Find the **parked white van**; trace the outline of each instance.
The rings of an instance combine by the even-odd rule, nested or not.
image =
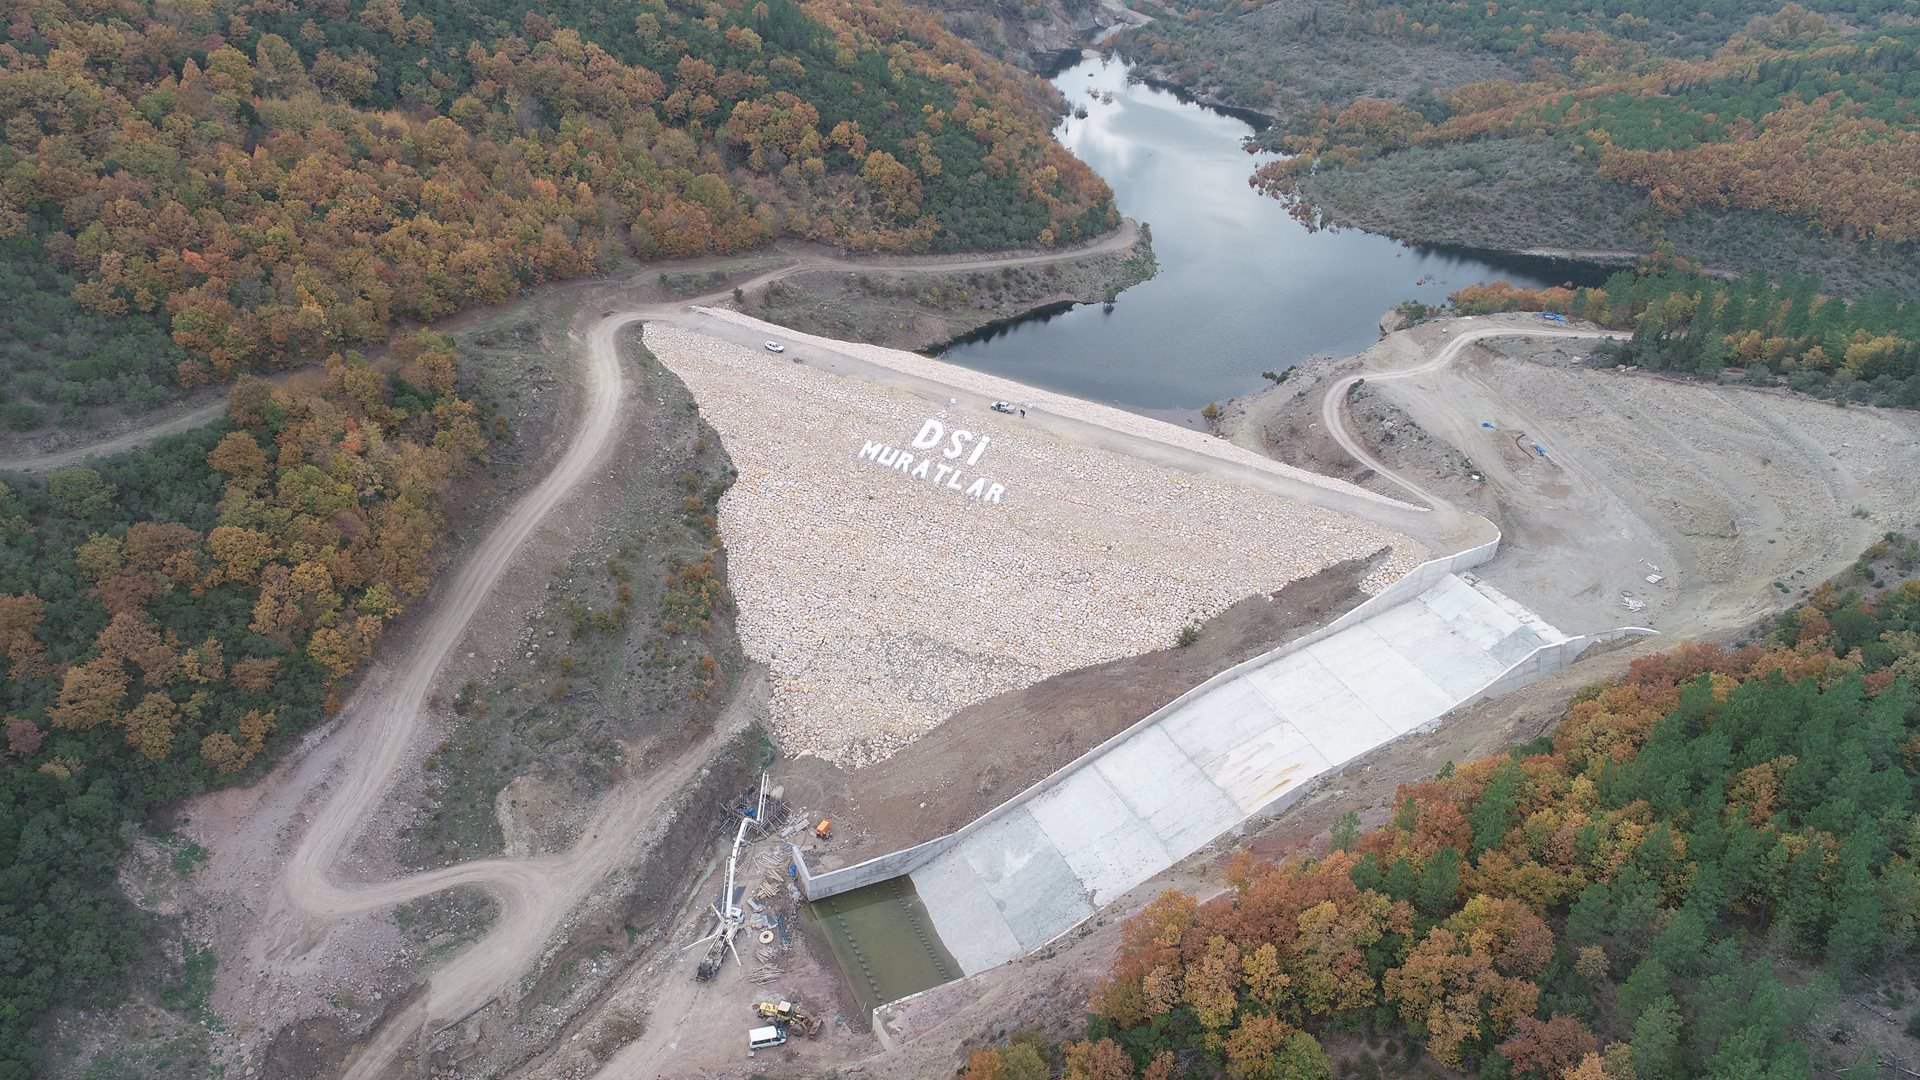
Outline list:
[[[786,1036],[780,1028],[775,1026],[766,1026],[752,1029],[748,1032],[749,1040],[749,1050],[753,1051],[782,1045],[787,1041]]]

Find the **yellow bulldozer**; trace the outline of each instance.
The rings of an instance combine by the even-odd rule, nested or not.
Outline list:
[[[757,1002],[754,1007],[757,1016],[784,1031],[790,1029],[810,1037],[818,1036],[822,1027],[822,1021],[805,1013],[792,1002],[783,1000],[778,1002]]]

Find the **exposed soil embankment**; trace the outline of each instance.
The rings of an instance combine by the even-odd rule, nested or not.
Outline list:
[[[1064,55],[1100,38],[1109,27],[1144,21],[1147,17],[1133,12],[1114,0],[1027,0],[1019,5],[975,0],[921,0],[914,5],[935,13],[948,28],[989,54],[1035,72],[1044,73]]]
[[[944,835],[976,819],[1220,671],[1275,648],[1331,620],[1366,598],[1359,585],[1370,571],[1370,560],[1349,560],[1287,585],[1277,592],[1246,598],[1204,624],[1194,642],[1075,670],[967,707],[929,734],[882,763],[855,771],[806,757],[780,767],[788,798],[818,809],[836,822],[833,841],[808,849],[809,865],[827,870]]]

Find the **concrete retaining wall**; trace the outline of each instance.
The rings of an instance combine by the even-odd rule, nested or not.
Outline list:
[[[1223,675],[1282,656],[1317,642],[1370,618],[1385,610],[1413,600],[1449,574],[1483,564],[1494,558],[1501,539],[1497,536],[1492,540],[1468,550],[1423,562],[1383,590],[1322,627],[1290,642]]]
[[[1658,631],[1640,627],[1620,627],[1541,646],[1512,668],[1461,704],[1470,704],[1517,689],[1541,677],[1569,666],[1592,646],[1629,637],[1654,636]]]
[[[801,851],[795,846],[793,853],[799,889],[810,900],[819,900],[907,874],[946,851],[958,841],[960,833],[953,833],[907,848],[884,854],[850,866],[828,871],[811,872]]]
[[[1068,763],[954,833],[833,871],[810,872],[802,852],[797,847],[793,850],[799,886],[809,900],[817,900],[915,871],[959,842],[1038,796],[1057,780],[1080,769],[1096,757],[1200,695],[1249,671],[1321,640],[1388,609],[1413,600],[1451,573],[1485,563],[1496,554],[1500,540],[1496,538],[1484,544],[1422,563],[1377,594],[1320,628],[1218,673]]]

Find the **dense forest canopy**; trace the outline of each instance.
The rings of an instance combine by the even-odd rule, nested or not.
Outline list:
[[[401,4],[398,0],[222,0],[196,4],[32,0],[11,6],[0,37],[0,276],[20,290],[14,328],[50,341],[38,360],[6,375],[16,405],[0,422],[30,428],[45,407],[148,398],[159,373],[183,385],[317,360],[331,351],[383,340],[397,320],[429,320],[539,282],[605,269],[620,252],[647,259],[735,251],[787,234],[878,250],[992,248],[1073,241],[1106,230],[1115,220],[1106,185],[1047,136],[1053,103],[1042,83],[980,54],[898,0],[787,0]],[[85,326],[73,334],[52,320],[72,316]],[[156,320],[173,345],[154,347]]]
[[[1920,157],[1920,30],[1912,25],[1910,5],[1868,2],[1777,5],[1737,0],[1699,5],[1629,2],[1596,6],[1565,1],[1521,5],[1413,0],[1335,7],[1314,4],[1288,24],[1338,51],[1347,40],[1438,46],[1500,58],[1515,75],[1421,90],[1392,99],[1346,83],[1303,95],[1235,29],[1265,5],[1236,0],[1179,3],[1187,18],[1158,21],[1121,38],[1121,51],[1237,104],[1281,110],[1272,143],[1300,156],[1262,169],[1262,183],[1275,194],[1296,194],[1300,170],[1355,165],[1415,147],[1502,137],[1546,138],[1602,175],[1646,193],[1658,211],[1732,207],[1783,214],[1828,234],[1866,243],[1910,245],[1920,242],[1920,193],[1910,183]]]
[[[1062,1075],[1070,1080],[1228,1076],[1234,1080],[1320,1080],[1334,1075],[1333,1045],[1342,1075],[1381,1075],[1377,1061],[1352,1053],[1368,1032],[1407,1038],[1447,1069],[1494,1080],[1805,1080],[1816,1074],[1815,1038],[1824,1000],[1912,960],[1920,891],[1920,581],[1874,593],[1823,586],[1772,626],[1764,644],[1731,651],[1698,643],[1632,662],[1625,678],[1578,693],[1551,737],[1401,789],[1390,821],[1362,833],[1351,816],[1334,830],[1332,852],[1277,864],[1234,859],[1225,895],[1206,901],[1169,891],[1126,923],[1112,976],[1095,996],[1086,1039],[1060,1048],[1031,1039],[975,1052],[963,1076],[976,1080]],[[1867,583],[1891,561],[1913,570],[1920,544],[1890,535],[1856,569]],[[1824,1055],[1850,1061],[1858,1052],[1836,1046]]]
[[[234,386],[225,423],[163,439],[148,451],[0,483],[0,1078],[33,1075],[35,1019],[49,1004],[110,997],[141,948],[145,925],[113,883],[127,835],[150,810],[243,774],[270,747],[302,732],[335,706],[335,689],[363,663],[382,632],[427,585],[441,528],[440,492],[483,455],[486,438],[473,406],[454,393],[454,352],[444,337],[417,333],[395,343],[392,370],[377,370],[358,356],[333,356],[322,372],[280,385],[245,376]]]

